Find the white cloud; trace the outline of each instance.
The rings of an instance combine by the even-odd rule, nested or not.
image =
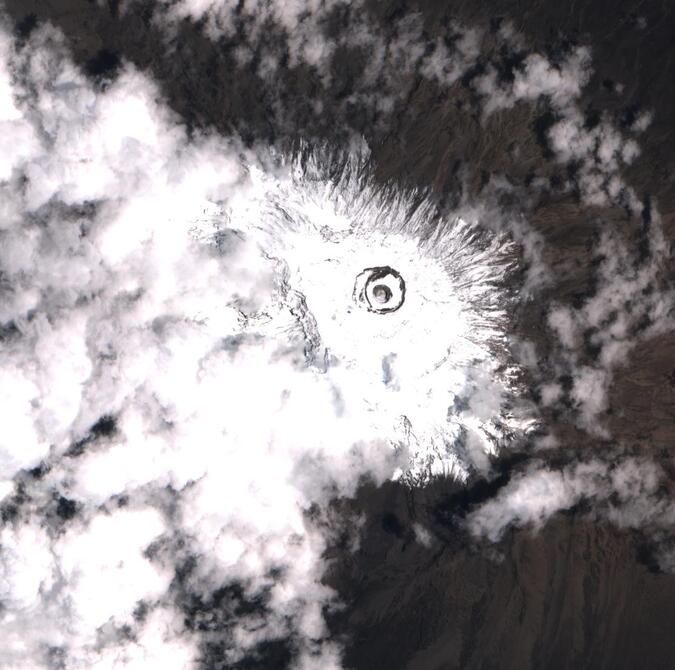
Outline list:
[[[162,595],[166,589],[171,576],[163,574],[142,555],[143,550],[165,530],[165,525],[157,510],[121,510],[109,515],[96,515],[84,530],[76,526],[67,532],[53,546],[61,578],[67,582],[68,608],[72,608],[75,627],[88,631],[97,629],[112,617],[122,622],[130,618],[138,600],[153,599]]]
[[[619,232],[603,226],[594,254],[598,261],[594,275],[595,286],[593,293],[576,308],[566,305],[553,305],[548,314],[548,325],[562,346],[558,354],[560,376],[570,375],[572,379],[570,399],[578,412],[577,425],[590,432],[605,437],[609,436],[602,417],[609,406],[608,394],[615,369],[626,361],[632,349],[639,343],[674,328],[672,313],[675,297],[671,289],[663,284],[661,278],[669,253],[665,244],[657,212],[654,212],[648,235],[648,250],[645,258],[640,259],[636,250],[628,249]],[[584,337],[597,352],[592,362],[582,363]]]
[[[521,66],[514,72],[513,80],[506,83],[500,82],[497,68],[490,63],[485,72],[474,80],[475,89],[485,97],[484,114],[489,114],[498,110],[513,107],[518,101],[533,101],[542,96],[547,97],[556,108],[565,108],[579,97],[582,89],[590,78],[590,51],[584,47],[577,47],[570,52],[560,64],[554,64],[541,54],[533,53],[526,56]],[[510,44],[515,36],[509,33],[505,42]]]
[[[144,624],[136,640],[123,642],[102,649],[98,657],[87,666],[81,665],[96,670],[111,670],[124,667],[175,670],[181,670],[195,666],[198,661],[193,642],[183,631],[177,616],[173,611],[158,607],[152,610]]]
[[[3,386],[2,476],[5,482],[48,457],[49,472],[33,491],[37,516],[50,505],[49,490],[57,489],[79,506],[81,518],[63,531],[38,528],[29,510],[2,534],[4,602],[3,626],[9,633],[3,663],[46,667],[49,649],[60,649],[69,667],[128,667],[170,659],[174,667],[184,667],[199,656],[199,640],[174,623],[181,618],[169,589],[176,565],[143,555],[148,546],[166,535],[189,532],[198,561],[199,589],[208,592],[230,581],[247,581],[250,598],[272,585],[270,630],[247,640],[245,617],[223,633],[227,654],[242,655],[248,643],[284,632],[307,654],[320,652],[313,641],[324,635],[321,607],[334,596],[320,584],[324,539],[303,516],[312,500],[323,501],[322,487],[304,492],[295,480],[311,441],[297,444],[273,422],[289,386],[297,386],[292,402],[297,419],[313,390],[276,342],[245,345],[236,353],[223,344],[241,332],[242,310],[256,311],[273,300],[274,267],[248,242],[224,254],[195,241],[191,232],[210,201],[248,199],[252,188],[234,143],[205,135],[188,142],[185,131],[165,109],[152,83],[128,67],[102,93],[95,90],[70,62],[57,32],[45,27],[34,34],[28,47],[15,54],[6,35],[4,68],[15,75],[12,85],[5,84],[5,107],[26,138],[2,175],[7,200],[2,225],[3,327],[10,328],[0,374],[10,387]],[[378,479],[392,474],[387,449],[349,464],[350,453],[329,455],[323,482],[329,486],[335,468],[338,492],[352,490],[358,478],[372,470]],[[84,443],[80,459],[63,458],[68,447],[87,438],[88,429],[104,416],[116,417],[116,430],[106,437]],[[167,484],[181,491],[174,503],[179,527],[166,525],[160,512]],[[132,616],[140,601],[150,601],[151,614],[143,624]],[[129,506],[117,509],[113,496],[127,497]],[[269,377],[269,389],[255,380],[255,374]],[[30,614],[38,611],[41,624],[36,630]]]
[[[556,513],[569,509],[584,499],[593,503],[591,515],[603,519],[607,519],[619,526],[648,529],[671,529],[675,518],[675,504],[658,493],[658,487],[664,477],[663,471],[654,463],[646,459],[632,458],[619,458],[612,463],[596,460],[575,463],[556,469],[549,468],[542,462],[531,463],[525,471],[514,476],[508,484],[493,498],[472,510],[466,519],[467,528],[475,537],[485,537],[494,542],[499,540],[510,526],[539,529]]]
[[[413,524],[413,530],[415,534],[415,538],[420,544],[426,548],[430,548],[434,543],[434,539],[430,531],[417,522]]]
[[[564,347],[571,350],[575,349],[579,346],[580,330],[575,312],[569,307],[563,306],[558,306],[551,309],[548,315],[548,325],[553,330]]]
[[[583,427],[592,432],[607,436],[605,429],[595,423],[597,416],[607,408],[608,373],[604,370],[582,365],[575,373],[571,395],[575,405],[579,408],[581,415],[580,422]]]

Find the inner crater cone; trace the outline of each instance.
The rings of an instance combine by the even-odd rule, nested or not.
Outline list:
[[[382,284],[377,284],[373,289],[373,296],[378,303],[383,304],[388,302],[392,297],[392,292],[386,285]]]

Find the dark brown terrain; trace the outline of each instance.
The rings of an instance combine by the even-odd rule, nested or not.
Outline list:
[[[378,491],[363,491],[358,504],[369,513],[364,542],[355,557],[338,560],[331,578],[351,605],[339,618],[335,628],[351,634],[346,663],[361,668],[445,669],[450,668],[672,668],[673,643],[670,624],[675,593],[673,576],[650,571],[641,561],[639,538],[605,525],[585,521],[573,513],[559,516],[539,532],[511,531],[493,551],[479,550],[457,529],[445,525],[435,492],[416,501],[416,516],[424,519],[436,533],[437,542],[428,549],[413,540],[408,502],[398,487],[386,486]]]
[[[523,454],[504,459],[493,483],[476,483],[463,492],[457,484],[438,483],[413,495],[401,485],[364,486],[353,501],[343,502],[346,512],[366,515],[361,547],[354,553],[337,543],[330,553],[333,563],[326,581],[337,590],[347,607],[330,615],[332,632],[346,644],[346,665],[360,670],[432,670],[508,668],[675,669],[675,575],[661,572],[653,559],[651,540],[638,532],[618,530],[605,522],[591,520],[583,506],[555,516],[541,531],[511,530],[497,545],[477,545],[455,521],[475,503],[494,493],[527,456]],[[592,45],[594,74],[581,102],[590,114],[603,111],[619,119],[642,109],[654,110],[654,122],[640,140],[642,154],[624,176],[639,195],[656,203],[667,238],[675,241],[675,5],[669,2],[588,0],[568,2],[502,0],[453,2],[428,1],[371,3],[383,25],[392,17],[419,9],[432,27],[447,14],[470,25],[508,16],[535,48],[553,49],[567,40]],[[316,95],[316,84],[297,67],[281,84],[292,121],[276,118],[251,74],[234,69],[228,49],[205,38],[195,26],[184,23],[167,57],[158,30],[149,23],[150,3],[142,3],[123,14],[116,0],[5,0],[6,9],[19,32],[27,35],[35,24],[48,19],[64,31],[75,58],[94,77],[112,76],[123,58],[152,73],[172,107],[190,128],[210,127],[225,133],[237,131],[249,142],[308,136],[334,140],[336,119],[317,117],[304,103],[306,95]],[[531,174],[550,176],[563,169],[549,160],[537,132],[544,112],[531,105],[496,113],[484,127],[477,117],[458,111],[457,101],[468,97],[461,84],[446,92],[418,81],[391,127],[372,130],[374,118],[358,111],[336,122],[348,123],[372,141],[379,178],[429,187],[442,203],[457,197],[457,171],[468,169],[467,189],[479,191],[491,174],[506,173],[516,188],[524,188]],[[600,443],[574,427],[565,416],[547,416],[563,446],[548,457],[564,461],[570,455],[612,448],[617,442],[625,452],[649,455],[671,473],[675,446],[675,336],[671,333],[640,343],[613,380],[607,417],[614,442]],[[557,278],[546,299],[522,309],[515,327],[546,349],[543,325],[549,299],[571,302],[592,288],[591,246],[597,219],[614,221],[634,248],[640,244],[641,226],[618,209],[589,210],[570,194],[542,197],[532,208],[530,224],[545,237],[547,259]],[[327,108],[349,92],[350,63],[345,63],[344,87],[325,93]],[[413,522],[421,522],[434,536],[429,548],[414,540]],[[610,92],[617,80],[626,87],[621,97]],[[672,265],[663,269],[664,283],[673,280]],[[270,656],[267,667],[284,667]]]

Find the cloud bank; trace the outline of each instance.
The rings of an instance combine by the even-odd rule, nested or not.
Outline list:
[[[293,422],[322,425],[323,416],[306,414],[317,392],[333,417],[331,389],[314,383],[296,368],[297,346],[242,336],[242,310],[258,311],[274,293],[274,267],[252,243],[231,244],[224,250],[195,241],[194,226],[211,202],[248,198],[255,187],[244,168],[237,143],[206,134],[192,139],[161,103],[155,86],[131,67],[100,91],[71,64],[59,34],[45,26],[21,50],[3,33],[3,135],[22,139],[3,165],[2,270],[2,537],[3,667],[187,667],[213,649],[223,663],[233,665],[262,642],[286,639],[299,667],[332,667],[336,651],[326,642],[322,611],[334,597],[320,582],[325,535],[307,516],[313,504],[351,491],[362,475],[382,481],[397,465],[390,449],[366,451],[328,436],[322,444],[298,432]],[[201,625],[195,611],[211,617],[220,588],[237,588],[247,612],[231,611],[217,626]]]

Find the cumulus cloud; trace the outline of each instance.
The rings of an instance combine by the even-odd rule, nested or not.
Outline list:
[[[640,342],[673,329],[673,291],[663,279],[663,272],[669,256],[669,249],[659,225],[658,214],[654,213],[647,235],[647,244],[641,251],[630,249],[620,237],[620,232],[604,226],[594,250],[596,269],[594,273],[594,290],[579,306],[553,304],[548,314],[548,325],[561,345],[555,357],[560,379],[568,375],[573,380],[567,397],[577,412],[575,420],[581,428],[601,436],[609,437],[603,418],[608,406],[608,393],[615,369],[627,361],[632,349]],[[558,398],[565,396],[560,383],[544,382],[540,389],[544,404],[551,404],[554,395]],[[582,351],[590,349],[594,352],[592,358],[584,358]]]
[[[559,63],[553,63],[542,54],[532,53],[525,56],[511,78],[505,81],[501,79],[496,64],[488,63],[484,73],[474,79],[474,85],[477,91],[486,97],[483,113],[488,115],[498,110],[512,107],[519,101],[534,101],[541,97],[547,97],[555,108],[562,109],[569,107],[572,101],[578,98],[591,73],[591,61],[589,48],[584,47],[576,47]],[[513,45],[514,33],[502,33],[505,44]]]
[[[675,505],[670,497],[660,489],[667,476],[660,467],[646,458],[624,457],[612,462],[592,459],[554,468],[540,462],[531,463],[523,472],[519,473],[489,501],[479,506],[467,515],[466,526],[474,536],[498,541],[510,527],[527,527],[536,531],[555,514],[569,509],[583,501],[593,503],[588,514],[593,518],[608,520],[620,527],[648,529],[653,532],[665,531],[671,534],[675,517]],[[664,567],[668,569],[668,562],[664,559]]]
[[[163,31],[170,49],[181,21],[188,20],[198,24],[205,34],[216,43],[224,41],[231,45],[237,64],[259,79],[277,126],[287,132],[293,128],[298,111],[281,102],[286,96],[283,83],[291,72],[310,78],[313,93],[309,94],[303,84],[302,100],[295,101],[322,127],[322,118],[329,119],[330,127],[344,139],[357,138],[365,131],[385,132],[421,76],[445,89],[457,82],[475,62],[480,52],[482,30],[450,23],[444,34],[428,35],[422,15],[411,12],[384,25],[376,20],[366,3],[335,0],[328,2],[292,3],[269,0],[235,4],[196,0],[160,0],[152,20]],[[300,131],[307,137],[314,131],[308,125]],[[362,124],[355,119],[365,120],[366,126],[354,127]]]

